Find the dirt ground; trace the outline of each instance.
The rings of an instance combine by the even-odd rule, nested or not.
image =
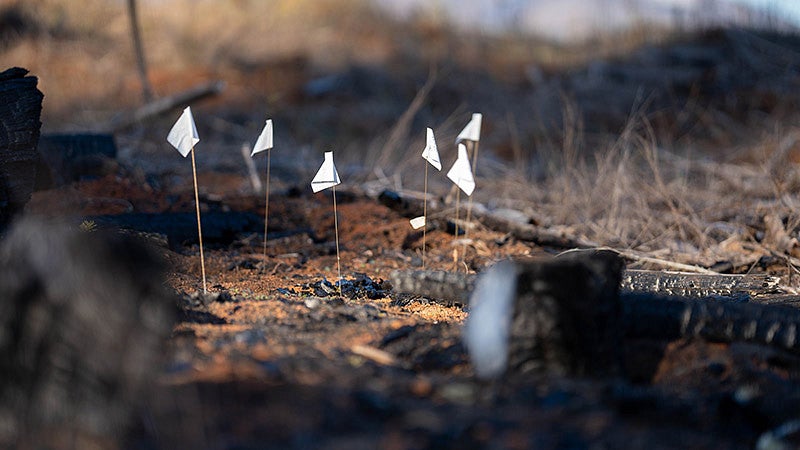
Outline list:
[[[113,132],[119,153],[76,181],[34,193],[25,213],[67,220],[81,229],[133,229],[156,247],[170,267],[163,282],[174,291],[178,318],[164,349],[164,362],[127,435],[97,448],[172,449],[652,448],[791,448],[800,445],[800,357],[794,353],[750,344],[625,339],[623,374],[607,379],[509,375],[492,383],[477,380],[460,337],[469,307],[395,292],[387,279],[392,270],[422,267],[424,235],[411,229],[407,217],[379,202],[369,186],[420,192],[424,127],[433,125],[446,166],[454,158],[453,139],[474,110],[485,114],[475,204],[520,212],[532,226],[657,258],[738,273],[763,272],[779,276],[784,287],[797,289],[800,259],[798,200],[800,140],[796,131],[800,42],[792,37],[738,30],[719,30],[669,41],[661,32],[606,40],[602,52],[588,44],[576,50],[513,37],[476,39],[423,19],[410,25],[351,13],[336,2],[284,2],[272,12],[271,3],[231,1],[224,14],[208,1],[194,17],[148,1],[143,16],[155,93],[164,98],[210,80],[226,81],[224,94],[192,104],[201,138],[197,153],[207,287],[214,296],[204,298],[190,164],[164,141],[180,109]],[[21,30],[0,53],[40,78],[45,97],[42,132],[106,132],[113,119],[142,105],[124,15],[98,0],[86,14],[59,6],[47,21],[32,13],[19,18]],[[479,272],[493,262],[510,257],[549,257],[567,248],[537,245],[480,224],[459,239],[439,221],[425,235],[425,268]],[[265,197],[252,188],[239,150],[256,138],[266,116],[276,120],[266,255],[263,249]],[[323,151],[333,149],[343,183],[337,190],[339,262],[331,190],[312,195],[309,184]],[[449,180],[432,171],[429,189],[443,219],[454,213]],[[348,284],[341,297],[329,283],[338,279],[338,264]],[[259,177],[264,180],[264,157],[255,157]],[[423,88],[432,71],[436,82],[428,92]],[[312,4],[325,7],[308,18]],[[784,433],[786,447],[774,442]]]
[[[141,422],[123,442],[127,448],[668,448],[752,448],[762,434],[796,417],[797,381],[800,377],[800,359],[795,354],[743,344],[718,344],[695,341],[625,340],[626,374],[614,379],[571,379],[552,375],[508,376],[492,384],[476,380],[459,333],[469,310],[462,304],[444,305],[419,296],[394,293],[386,278],[392,269],[421,267],[422,235],[410,227],[407,219],[373,199],[341,188],[337,193],[342,274],[354,287],[341,298],[329,282],[338,279],[331,191],[314,194],[300,187],[272,192],[266,258],[262,248],[264,199],[242,191],[248,180],[236,174],[200,173],[201,182],[214,179],[217,195],[201,197],[202,212],[209,218],[216,212],[249,219],[226,226],[233,231],[205,241],[204,254],[209,292],[224,294],[206,299],[195,294],[202,289],[199,250],[195,237],[173,230],[149,235],[169,262],[168,284],[179,294],[180,314],[167,346],[165,365],[141,413]],[[193,212],[191,180],[185,178],[175,191],[157,191],[122,172],[35,194],[29,212],[55,214],[65,211],[92,223],[88,229],[112,226],[120,217],[120,201],[157,215]],[[467,247],[444,230],[432,229],[426,235],[426,268],[453,270],[453,251],[466,252],[466,264],[472,272],[504,257],[546,256],[559,250],[539,247],[481,227],[470,232]]]

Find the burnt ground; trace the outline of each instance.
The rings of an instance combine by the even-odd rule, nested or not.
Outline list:
[[[200,173],[201,182],[213,177],[218,195],[200,197],[206,227],[205,256],[210,297],[201,296],[200,268],[190,179],[174,190],[156,190],[122,170],[110,175],[35,194],[28,211],[53,214],[69,210],[90,229],[122,226],[144,232],[169,262],[167,284],[176,290],[181,313],[166,347],[166,359],[134,429],[122,445],[133,448],[563,448],[752,448],[763,434],[797,417],[800,356],[753,345],[681,341],[624,340],[625,374],[611,379],[577,379],[551,375],[507,376],[491,384],[476,379],[459,335],[468,311],[463,305],[443,305],[420,296],[395,294],[386,280],[391,270],[421,265],[421,235],[409,227],[407,219],[366,195],[343,189],[337,191],[342,274],[350,283],[342,298],[328,282],[337,280],[331,191],[314,194],[300,185],[274,191],[270,199],[270,227],[266,259],[262,253],[264,199],[242,191],[247,182],[244,176]],[[471,232],[465,260],[473,271],[507,256],[552,254],[562,249],[539,247],[482,227]],[[453,249],[464,249],[451,233],[436,228],[427,233],[427,268],[453,269]],[[129,204],[148,214],[119,211],[119,204]]]
[[[420,296],[396,294],[386,280],[392,269],[420,267],[422,238],[401,214],[381,204],[366,185],[377,178],[381,186],[418,191],[422,129],[433,125],[446,166],[456,149],[449,146],[473,110],[485,113],[476,200],[490,207],[517,209],[534,226],[665,259],[738,272],[756,271],[779,275],[787,286],[796,286],[798,211],[800,140],[796,134],[800,45],[795,37],[723,29],[679,42],[621,50],[609,59],[556,47],[554,52],[573,61],[563,65],[536,62],[534,44],[501,40],[473,41],[424,24],[414,32],[378,21],[362,21],[336,30],[358,33],[323,38],[357,56],[330,66],[319,63],[342,56],[327,49],[269,56],[250,55],[246,46],[224,45],[204,60],[152,66],[154,90],[164,97],[213,79],[226,81],[225,94],[192,106],[202,140],[197,151],[208,287],[216,296],[200,298],[201,280],[190,165],[163,141],[179,110],[115,132],[117,160],[89,161],[78,180],[34,193],[26,213],[68,219],[82,229],[132,229],[155,245],[169,265],[164,283],[174,291],[179,317],[164,348],[164,360],[128,434],[96,447],[141,449],[194,448],[228,449],[293,448],[750,448],[798,425],[800,356],[750,344],[625,339],[625,372],[613,379],[581,379],[553,375],[507,376],[490,384],[476,379],[459,335],[468,311],[464,305],[443,305]],[[43,132],[106,131],[118,114],[134,110],[140,93],[130,65],[111,58],[94,34],[61,42],[53,32],[15,47],[11,58],[41,78],[45,99]],[[505,257],[553,255],[567,248],[540,246],[479,225],[466,248],[442,227],[427,233],[426,268],[453,270],[453,250],[466,251],[467,268],[476,272]],[[266,115],[275,118],[276,136],[267,252],[262,255],[264,196],[251,190],[238,149],[256,137]],[[324,150],[335,149],[342,186],[337,192],[342,275],[357,289],[342,299],[326,283],[338,277],[331,191],[312,195],[308,184]],[[449,185],[439,173],[430,191],[452,213]],[[431,67],[437,67],[436,84],[425,94],[423,87]],[[89,52],[64,52],[73,41],[88,47]],[[387,56],[371,62],[365,49]],[[272,43],[260,32],[252,42]],[[214,23],[214,34],[230,25]]]

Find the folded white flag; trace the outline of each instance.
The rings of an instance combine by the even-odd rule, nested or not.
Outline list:
[[[255,144],[251,153],[251,157],[260,152],[273,148],[273,128],[272,119],[267,119],[264,127]]]
[[[442,171],[441,170],[442,168],[438,151],[434,136],[433,130],[431,128],[427,128],[426,146],[422,153],[422,157],[438,170]]]
[[[191,111],[190,107],[187,107],[170,131],[167,138],[168,142],[176,148],[180,152],[182,156],[186,157],[193,148],[200,140]]]
[[[456,143],[466,140],[476,142],[480,140],[480,135],[482,119],[482,113],[473,113],[471,120],[459,134],[456,139]]]
[[[474,189],[475,184],[465,145],[463,144],[458,144],[458,155],[457,159],[447,175],[467,196],[470,196]]]
[[[425,216],[420,216],[414,218],[410,220],[410,223],[413,229],[418,229],[426,225],[426,220]]]
[[[340,184],[340,180],[334,164],[333,156],[333,152],[324,152],[324,160],[320,168],[311,182],[311,186],[314,193]]]

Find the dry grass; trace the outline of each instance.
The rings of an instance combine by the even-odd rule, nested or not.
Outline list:
[[[657,143],[652,130],[644,117],[633,118],[618,139],[588,152],[581,148],[579,125],[572,123],[573,130],[566,133],[564,146],[536,159],[534,164],[545,164],[548,168],[543,176],[534,182],[529,177],[531,160],[521,161],[490,177],[500,179],[501,200],[485,200],[496,205],[526,210],[540,224],[603,245],[655,255],[665,259],[711,267],[724,261],[723,270],[748,271],[758,264],[783,264],[793,274],[798,263],[797,231],[800,227],[799,202],[796,193],[800,185],[800,170],[795,162],[800,155],[800,136],[792,129],[778,129],[765,134],[758,145],[731,149],[727,156],[712,157],[697,143],[697,148],[669,147]],[[739,161],[746,154],[750,162]]]
[[[237,73],[261,67],[266,63],[299,56],[320,67],[345,67],[356,62],[370,61],[383,62],[388,48],[392,46],[390,34],[377,28],[386,23],[375,19],[373,10],[362,0],[246,1],[242,0],[200,1],[177,0],[169,2],[140,2],[139,15],[150,76],[159,95],[166,95],[187,87],[200,80],[217,77],[235,79]],[[40,87],[47,95],[45,118],[58,123],[71,123],[81,126],[121,108],[129,108],[139,103],[139,87],[125,3],[106,0],[81,0],[67,3],[50,0],[34,0],[23,2],[2,0],[0,7],[19,10],[36,32],[15,40],[0,53],[6,63],[25,67],[40,78]],[[364,45],[353,46],[354,41]]]

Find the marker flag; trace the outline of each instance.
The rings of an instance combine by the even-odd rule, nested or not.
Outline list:
[[[273,148],[273,128],[272,119],[267,119],[264,127],[255,144],[251,153],[251,157],[260,152]]]
[[[466,148],[464,144],[458,144],[458,155],[457,159],[450,170],[447,174],[447,177],[453,181],[467,196],[470,196],[475,187],[475,184]]]
[[[471,120],[459,134],[456,139],[457,144],[465,140],[476,142],[480,140],[480,135],[482,119],[482,113],[473,113]]]
[[[418,229],[426,225],[426,220],[425,216],[420,216],[414,218],[410,220],[410,223],[413,229]]]
[[[438,170],[441,171],[442,168],[438,151],[434,136],[433,130],[431,128],[427,128],[427,133],[426,146],[422,153],[422,157]]]
[[[192,149],[200,140],[191,111],[190,107],[186,107],[181,116],[173,126],[168,135],[167,140],[174,147],[185,157],[189,154]]]
[[[324,160],[316,175],[311,182],[311,186],[314,193],[327,189],[340,184],[340,179],[334,164],[333,156],[333,152],[324,152]]]

